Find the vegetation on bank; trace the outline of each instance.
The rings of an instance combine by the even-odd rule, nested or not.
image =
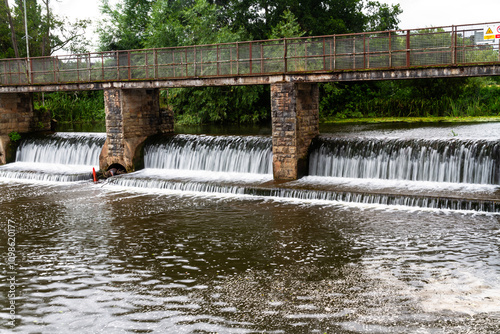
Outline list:
[[[351,0],[185,0],[121,0],[114,6],[107,0],[102,0],[101,11],[104,17],[99,26],[99,50],[104,51],[183,46],[253,40],[338,34],[396,29],[402,12],[399,5],[382,4],[377,1]],[[324,122],[369,119],[380,117],[408,117],[414,119],[422,117],[472,117],[500,115],[500,78],[484,78],[437,79],[320,84],[320,120]],[[173,109],[177,124],[190,125],[217,123],[245,124],[269,122],[271,115],[269,86],[240,86],[170,89],[161,92],[162,106]],[[27,11],[31,56],[49,55],[63,47],[72,52],[85,52],[89,42],[82,39],[82,33],[90,22],[82,20],[69,24],[64,18],[56,17],[50,9],[51,0],[28,1]],[[59,92],[35,95],[36,107],[49,110],[56,121],[63,122],[102,122],[105,118],[103,92]],[[24,33],[23,20],[24,14],[19,1],[15,0],[12,7],[7,0],[0,4],[0,58],[26,55],[25,43],[21,43]]]
[[[82,91],[78,92],[58,92],[49,94],[35,93],[35,109],[45,109],[51,112],[52,118],[58,122],[79,123],[90,123],[104,121],[105,119],[104,100],[104,95],[102,91]]]

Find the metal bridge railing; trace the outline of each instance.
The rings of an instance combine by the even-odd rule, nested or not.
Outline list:
[[[491,63],[500,61],[499,43],[484,41],[483,36],[484,27],[488,25],[500,25],[498,22],[479,24],[410,30],[406,30],[296,38],[168,48],[102,52],[60,56],[0,60],[0,85],[54,84],[146,80],[158,80],[188,78],[201,78],[292,73],[319,73],[323,72],[421,67]]]

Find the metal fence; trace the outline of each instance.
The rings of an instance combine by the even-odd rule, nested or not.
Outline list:
[[[411,30],[407,30],[297,38],[168,48],[119,51],[24,59],[0,59],[0,85],[54,84],[144,80],[158,80],[188,78],[200,78],[291,73],[316,73],[336,71],[405,68],[415,67],[476,64],[500,62],[499,44],[494,38],[491,42],[483,40],[483,33],[486,25],[500,25],[500,23],[490,23]]]

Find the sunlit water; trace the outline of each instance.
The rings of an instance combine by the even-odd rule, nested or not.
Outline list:
[[[0,180],[0,255],[0,332],[12,333],[363,333],[500,333],[500,214],[413,207],[254,195],[228,191],[202,191],[198,188],[181,189],[158,186],[170,182],[181,184],[217,183],[241,187],[269,182],[270,173],[245,173],[241,170],[226,173],[180,169],[162,170],[151,168],[129,177],[131,184],[106,183],[37,181],[5,177]],[[480,194],[490,198],[497,190],[496,184],[446,183],[382,180],[310,176],[289,186],[321,188],[332,185],[354,189],[384,190],[396,188],[420,194],[436,192]],[[9,327],[8,278],[16,277],[16,327]],[[8,265],[8,221],[15,226],[15,268]],[[143,187],[137,186],[137,180],[150,183]]]

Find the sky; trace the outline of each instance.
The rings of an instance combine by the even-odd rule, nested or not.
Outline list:
[[[399,28],[404,29],[424,28],[442,26],[457,25],[475,23],[500,22],[500,0],[387,0],[378,0],[382,3],[393,4],[399,3],[403,9],[403,13],[399,16],[400,20]],[[99,0],[60,0],[51,2],[55,13],[62,16],[66,16],[71,19],[80,18],[91,18],[94,22],[94,26],[97,25],[100,15],[99,7],[102,2]],[[96,44],[97,39],[91,31],[88,34]],[[115,3],[119,0],[112,0],[111,3]]]

